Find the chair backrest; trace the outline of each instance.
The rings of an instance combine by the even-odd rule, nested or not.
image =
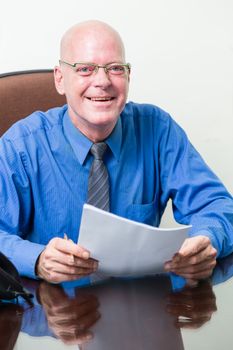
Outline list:
[[[48,69],[46,70],[31,70],[0,74],[0,136],[15,122],[20,119],[25,117],[34,111],[38,110],[45,111],[50,108],[62,105],[66,103],[65,97],[58,94],[55,88],[52,69]]]

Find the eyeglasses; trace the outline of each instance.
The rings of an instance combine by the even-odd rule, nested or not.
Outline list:
[[[59,59],[59,63],[65,64],[71,67],[78,75],[83,76],[89,76],[93,74],[94,72],[97,73],[99,69],[99,68],[103,68],[105,71],[105,73],[114,76],[120,76],[130,72],[131,67],[129,63],[125,64],[121,63],[111,63],[104,65],[99,65],[94,63],[84,62],[77,62],[73,64],[67,62]]]

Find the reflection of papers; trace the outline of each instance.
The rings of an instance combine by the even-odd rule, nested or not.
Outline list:
[[[87,249],[91,252],[91,256],[99,261],[99,272],[105,274],[113,276],[148,275],[163,272],[163,266],[164,262],[170,260],[174,254],[178,251],[187,235],[187,232],[190,226],[184,226],[172,229],[166,229],[156,228],[151,226],[126,219],[104,211],[87,204],[84,204],[78,243]]]
[[[169,277],[164,276],[159,278],[137,279],[131,279],[126,281],[118,280],[108,283],[83,289],[82,292],[97,297],[99,305],[100,318],[91,328],[93,338],[83,345],[82,349],[89,350],[145,350],[171,350],[184,350],[182,336],[180,330],[176,325],[174,315],[167,312],[166,308],[169,303],[167,296],[171,293]]]

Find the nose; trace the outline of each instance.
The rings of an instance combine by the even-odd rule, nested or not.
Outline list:
[[[103,67],[99,67],[98,71],[93,74],[93,83],[95,87],[100,87],[105,89],[109,86],[111,85],[111,80],[110,80],[108,75]]]

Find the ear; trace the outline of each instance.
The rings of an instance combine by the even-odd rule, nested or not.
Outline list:
[[[54,71],[54,78],[55,86],[57,91],[60,95],[64,95],[65,94],[64,90],[63,77],[62,71],[60,66],[55,66]]]
[[[131,72],[132,71],[129,71],[128,76],[128,82],[130,82]]]
[[[130,82],[131,70],[131,68],[130,68],[127,75],[128,75],[128,82]]]

